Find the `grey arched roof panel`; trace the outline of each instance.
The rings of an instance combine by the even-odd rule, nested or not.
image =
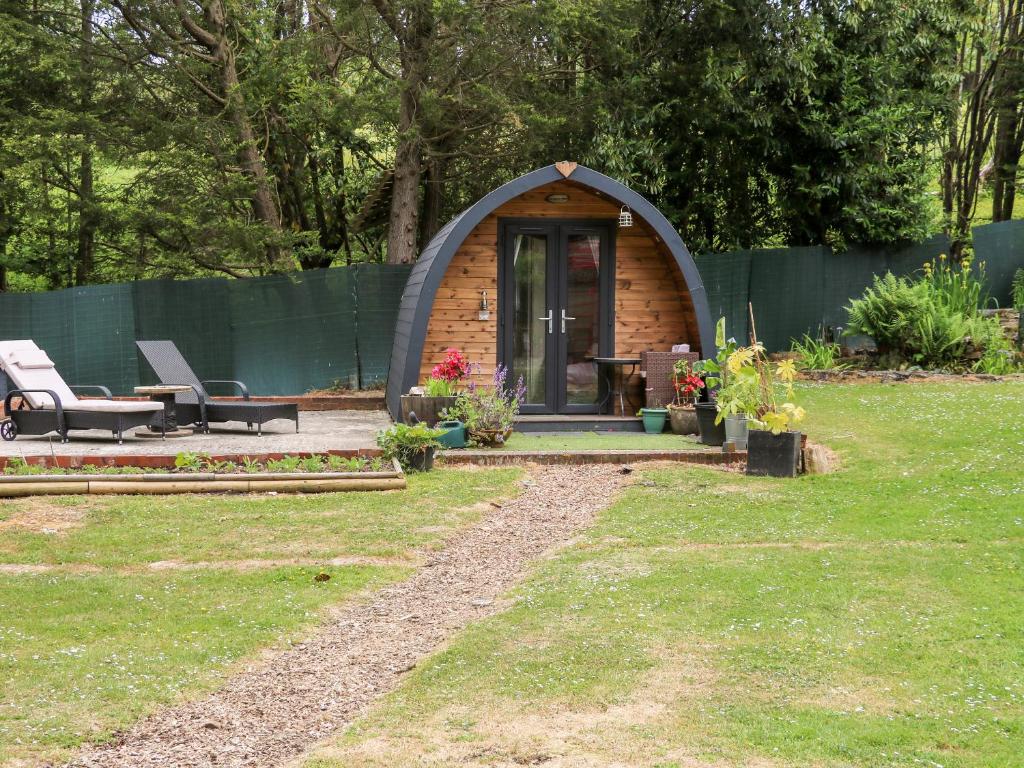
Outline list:
[[[439,231],[424,249],[409,275],[399,309],[386,393],[388,409],[396,420],[400,415],[400,396],[417,383],[428,324],[437,292],[452,259],[464,240],[485,217],[510,200],[538,187],[566,179],[554,164],[526,174],[492,191],[454,218]],[[714,350],[714,331],[704,286],[692,257],[679,235],[665,217],[646,199],[616,180],[583,166],[577,166],[567,179],[602,193],[621,204],[629,207],[635,216],[642,218],[658,235],[672,254],[684,278],[697,320],[702,352],[708,354]]]

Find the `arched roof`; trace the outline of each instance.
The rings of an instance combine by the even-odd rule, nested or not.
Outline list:
[[[644,220],[661,239],[673,256],[684,278],[696,317],[702,350],[706,354],[714,349],[714,329],[703,284],[693,259],[679,235],[660,211],[642,196],[614,179],[586,167],[560,163],[536,170],[495,189],[458,215],[439,230],[420,255],[409,276],[401,301],[396,327],[386,393],[388,409],[396,419],[400,413],[400,396],[417,384],[428,324],[436,295],[450,262],[465,239],[484,218],[505,203],[536,188],[566,179],[600,192],[622,205],[628,206],[634,215]]]

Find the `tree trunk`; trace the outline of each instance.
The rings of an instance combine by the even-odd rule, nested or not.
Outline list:
[[[419,213],[419,190],[422,171],[422,143],[415,117],[418,108],[420,80],[418,76],[407,77],[401,96],[399,123],[399,139],[396,153],[387,245],[387,256],[389,264],[410,263],[415,260]]]
[[[281,229],[281,218],[277,202],[268,180],[266,165],[259,151],[255,134],[241,91],[235,56],[227,34],[227,18],[223,0],[214,0],[204,4],[204,14],[216,40],[212,52],[218,63],[223,96],[227,102],[225,110],[236,131],[239,142],[239,162],[253,189],[251,205],[256,218],[278,233]],[[267,265],[271,271],[283,271],[291,266],[291,259],[281,251],[279,243],[273,242],[267,245],[266,254]]]
[[[446,161],[438,158],[432,158],[426,165],[423,177],[423,211],[420,224],[420,234],[419,241],[421,250],[427,245],[440,228],[441,218],[444,202],[444,178]]]
[[[94,0],[81,0],[80,8],[81,20],[81,36],[79,52],[79,98],[80,118],[83,124],[79,172],[79,200],[78,239],[74,275],[74,285],[83,285],[89,282],[94,269],[96,218],[96,203],[94,195],[94,181],[92,139],[89,123],[89,115],[92,110],[93,80],[92,63],[92,19],[95,4]]]
[[[7,270],[5,262],[8,241],[12,232],[13,227],[7,216],[7,206],[5,200],[0,195],[0,292],[5,292],[7,289]],[[0,189],[3,185],[4,175],[0,169]]]

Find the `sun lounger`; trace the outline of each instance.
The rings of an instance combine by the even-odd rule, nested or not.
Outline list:
[[[11,441],[18,435],[41,435],[56,431],[63,442],[67,442],[69,430],[109,429],[120,444],[125,430],[139,426],[164,427],[164,411],[162,403],[131,401],[113,401],[109,390],[101,386],[70,386],[66,384],[45,352],[30,340],[0,341],[0,367],[14,386],[6,394],[4,404],[8,419],[0,423],[0,437]],[[105,399],[78,399],[75,389],[98,391]]]
[[[200,381],[172,341],[136,341],[137,346],[163,385],[189,385],[193,391],[175,395],[175,407],[179,423],[192,423],[208,433],[210,423],[237,422],[246,423],[251,431],[253,423],[257,426],[257,434],[262,434],[262,424],[277,419],[293,420],[298,432],[298,408],[296,403],[284,403],[267,401],[251,400],[247,388],[242,382],[230,380],[212,380]],[[242,401],[229,401],[213,399],[205,388],[209,385],[229,385],[237,389],[242,397]]]

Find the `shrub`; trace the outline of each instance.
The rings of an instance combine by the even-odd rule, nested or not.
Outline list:
[[[904,358],[910,342],[915,319],[923,314],[927,298],[923,291],[904,277],[898,277],[889,272],[882,277],[875,276],[873,286],[867,289],[861,299],[853,300],[847,308],[848,322],[846,333],[867,335],[874,340],[880,354],[885,355],[892,352]]]
[[[1019,371],[1021,367],[1017,361],[1017,354],[1011,341],[1005,334],[997,318],[991,317],[978,317],[972,324],[971,336],[973,346],[982,351],[982,355],[972,366],[973,372],[999,375],[1003,375]]]
[[[897,366],[912,364],[931,369],[972,369],[1003,373],[1018,369],[1016,356],[994,319],[983,317],[979,308],[987,301],[984,290],[984,264],[973,267],[968,258],[952,266],[943,254],[938,259],[925,263],[920,277],[916,280],[887,273],[882,277],[875,277],[874,284],[848,306],[849,322],[846,333],[869,335],[876,342],[881,364]],[[972,364],[973,352],[981,353],[981,359]]]

